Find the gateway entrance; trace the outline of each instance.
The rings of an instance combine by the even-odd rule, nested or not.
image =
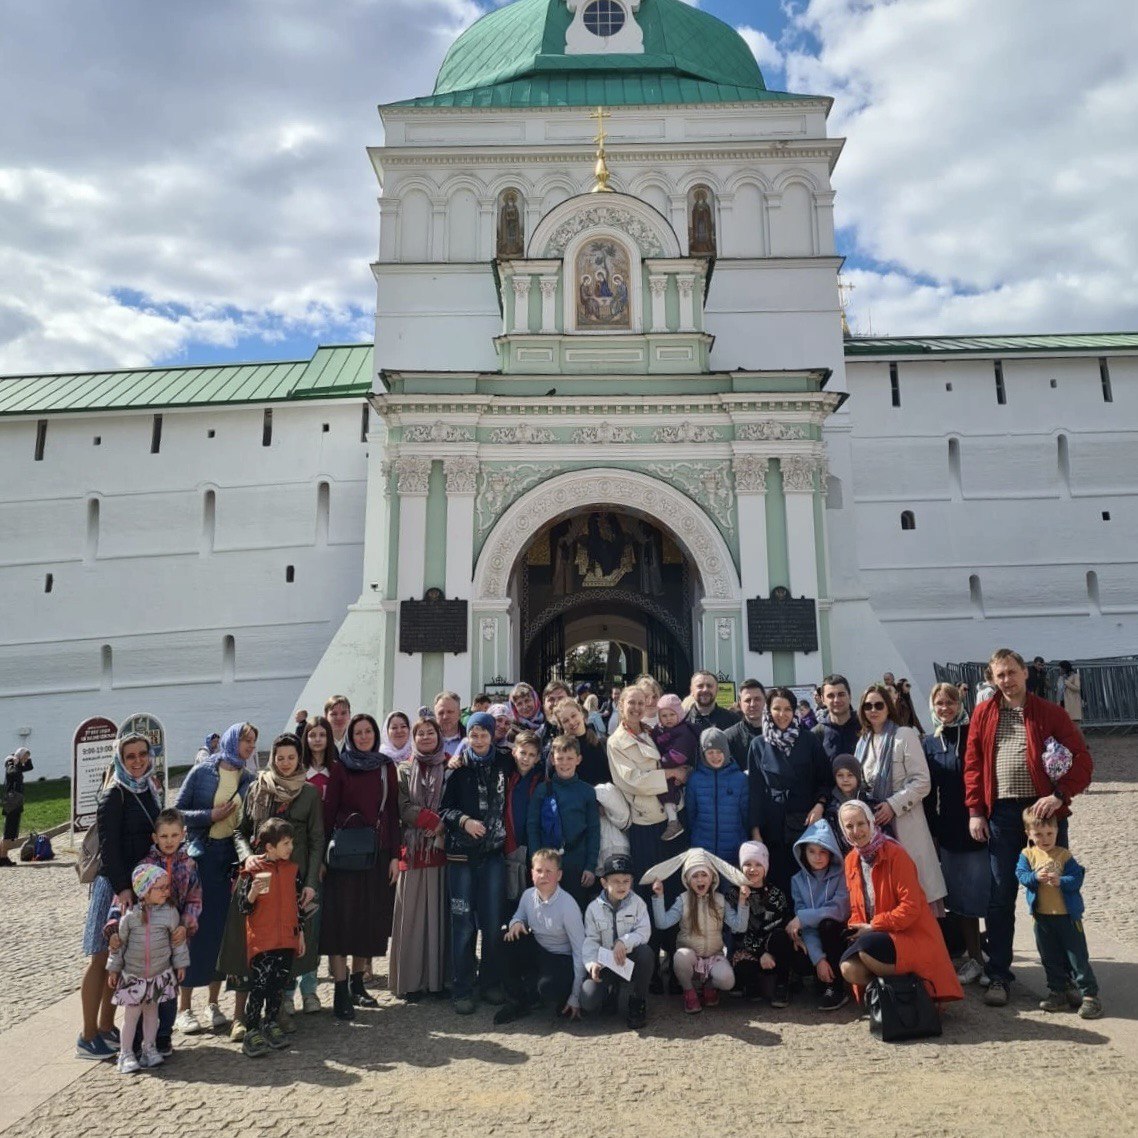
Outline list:
[[[554,678],[601,683],[648,671],[666,688],[685,683],[693,668],[693,614],[700,590],[698,574],[676,539],[654,520],[636,513],[605,506],[584,509],[546,524],[519,557],[514,580],[521,618],[523,675],[542,685]]]

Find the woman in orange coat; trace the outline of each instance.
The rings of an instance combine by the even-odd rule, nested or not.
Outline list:
[[[841,961],[842,976],[856,988],[862,988],[876,976],[915,973],[929,983],[938,1002],[963,998],[963,993],[941,933],[920,885],[915,863],[901,845],[877,828],[871,809],[864,803],[854,799],[841,805],[838,819],[852,848],[845,860],[845,872],[851,905],[849,927],[854,939]]]

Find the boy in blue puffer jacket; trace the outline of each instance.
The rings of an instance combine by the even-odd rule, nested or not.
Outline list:
[[[730,745],[725,732],[716,728],[708,728],[702,732],[700,739],[701,758],[698,766],[689,778],[685,788],[685,801],[692,848],[701,848],[713,853],[722,860],[733,863],[741,843],[747,839],[749,801],[747,776],[731,759]]]
[[[801,867],[791,880],[791,892],[796,915],[786,926],[786,931],[797,949],[808,955],[820,989],[819,1010],[830,1011],[842,1007],[849,999],[840,972],[840,961],[848,939],[846,924],[850,915],[850,901],[841,851],[829,824],[824,820],[819,820],[806,829],[793,847],[794,857]]]

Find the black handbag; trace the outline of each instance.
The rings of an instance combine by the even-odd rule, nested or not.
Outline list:
[[[335,828],[328,850],[326,860],[328,868],[336,871],[357,872],[367,870],[375,866],[377,858],[377,835],[374,827],[365,825],[352,827],[346,825]],[[360,818],[360,814],[351,814],[346,821],[350,823],[353,818]]]
[[[22,792],[13,790],[7,790],[3,792],[2,801],[2,813],[5,815],[12,814],[22,810],[25,802],[25,797]]]
[[[884,1042],[940,1036],[942,1032],[941,1018],[924,980],[913,973],[874,978],[867,986],[865,1000],[869,1012],[871,1033],[879,1035]]]

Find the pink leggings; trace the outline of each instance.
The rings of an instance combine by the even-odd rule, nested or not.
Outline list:
[[[122,1026],[120,1030],[120,1046],[124,1054],[133,1051],[133,1045],[140,1018],[142,1022],[142,1047],[155,1048],[159,1021],[157,1002],[148,1002],[143,1004],[124,1007]]]

